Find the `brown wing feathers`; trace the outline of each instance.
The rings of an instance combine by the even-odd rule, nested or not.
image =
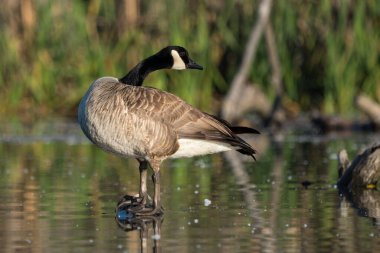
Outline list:
[[[201,139],[206,140],[214,141],[223,143],[227,143],[232,146],[237,148],[237,151],[243,154],[252,156],[255,159],[254,155],[256,152],[249,144],[235,134],[252,133],[256,134],[260,133],[256,130],[251,128],[238,126],[234,127],[230,125],[227,121],[220,119],[212,115],[198,111],[198,110],[188,105],[191,109],[185,114],[181,117],[186,117],[186,114],[192,115],[193,119],[195,114],[198,116],[196,120],[189,121],[178,129],[179,138]]]
[[[156,120],[164,124],[168,124],[173,126],[173,130],[177,132],[178,138],[183,138],[205,140],[214,141],[228,144],[236,148],[238,152],[254,157],[255,151],[251,146],[235,134],[249,133],[258,134],[257,130],[248,127],[232,126],[226,121],[215,116],[202,112],[188,104],[179,98],[169,93],[152,88],[144,87],[139,87],[139,89],[130,89],[128,93],[135,99],[129,99],[125,102],[131,105],[134,104],[134,110],[142,110],[145,112],[138,115],[145,115]],[[137,94],[132,96],[131,92]],[[142,98],[137,100],[136,97]]]
[[[224,121],[219,121],[218,123],[222,124],[222,125],[230,130],[229,135],[222,134],[222,132],[214,131],[210,131],[210,132],[206,134],[206,138],[213,140],[227,143],[233,146],[238,148],[237,151],[243,154],[252,156],[255,159],[254,155],[256,152],[249,144],[235,134],[246,133],[256,133],[258,132],[253,129],[245,127],[228,127],[230,126],[224,124]],[[238,132],[233,131],[238,129]]]

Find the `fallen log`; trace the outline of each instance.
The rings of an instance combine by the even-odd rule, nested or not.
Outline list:
[[[367,96],[363,94],[359,94],[356,98],[356,103],[359,109],[367,115],[370,119],[376,126],[378,128],[380,128],[380,105],[373,100]]]
[[[314,111],[311,115],[310,119],[312,124],[318,132],[322,134],[324,133],[333,132],[356,131],[373,131],[377,128],[372,121],[367,119],[363,119],[349,120],[343,118],[339,116],[326,116],[321,114],[320,112]]]
[[[320,133],[324,133],[334,131],[371,131],[380,130],[380,105],[373,100],[367,96],[363,94],[359,94],[355,99],[356,108],[368,117],[360,117],[354,120],[345,119],[339,116],[327,116],[323,115],[318,111],[312,112],[311,117],[311,121],[313,125]]]
[[[272,0],[262,0],[259,4],[258,11],[258,19],[254,26],[253,26],[248,40],[244,52],[242,62],[239,68],[232,81],[230,89],[225,98],[222,108],[222,116],[226,121],[232,122],[237,119],[241,115],[237,115],[236,112],[237,104],[243,95],[242,90],[243,86],[246,84],[248,75],[251,68],[252,63],[254,60],[259,43],[264,30],[269,20],[271,10],[272,6]]]

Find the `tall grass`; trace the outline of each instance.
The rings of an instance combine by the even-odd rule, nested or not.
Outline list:
[[[32,10],[35,14],[35,22],[28,25],[11,10],[4,7],[0,12],[0,92],[2,99],[0,103],[0,113],[28,112],[74,114],[79,100],[93,80],[104,75],[121,77],[139,61],[169,44],[177,44],[185,46],[195,60],[205,67],[205,71],[159,71],[150,75],[145,83],[175,93],[191,103],[208,111],[217,110],[215,106],[228,89],[228,85],[238,68],[248,34],[256,18],[257,4],[250,1],[192,1],[187,3],[173,0],[154,2],[137,1],[139,9],[134,10],[137,18],[131,21],[127,19],[118,3],[123,1],[100,0],[80,1],[41,1],[33,1]],[[283,73],[286,96],[306,110],[317,107],[328,113],[352,114],[354,97],[360,90],[380,100],[379,76],[380,70],[379,54],[380,48],[380,2],[374,0],[360,1],[292,1],[275,1],[271,19],[275,32]],[[264,43],[262,41],[250,77],[250,81],[260,84],[268,94],[272,94],[270,79],[271,70]]]
[[[324,1],[301,1],[277,2],[272,18],[277,31],[279,52],[284,72],[284,81],[288,96],[299,103],[305,108],[318,107],[326,113],[340,113],[350,117],[354,112],[354,99],[358,92],[364,92],[378,100],[380,91],[379,78],[380,63],[379,59],[380,53],[380,2],[371,0],[363,1]]]

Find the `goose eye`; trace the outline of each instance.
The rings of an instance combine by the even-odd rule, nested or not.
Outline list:
[[[181,52],[178,54],[182,57],[186,56],[186,53],[182,51],[183,52]]]

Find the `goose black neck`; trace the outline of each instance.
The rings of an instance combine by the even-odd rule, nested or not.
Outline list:
[[[119,79],[120,82],[126,84],[134,86],[142,86],[144,80],[148,75],[150,73],[156,70],[165,68],[169,67],[162,63],[161,63],[159,58],[154,55],[144,60],[138,64],[127,74],[123,77]]]

